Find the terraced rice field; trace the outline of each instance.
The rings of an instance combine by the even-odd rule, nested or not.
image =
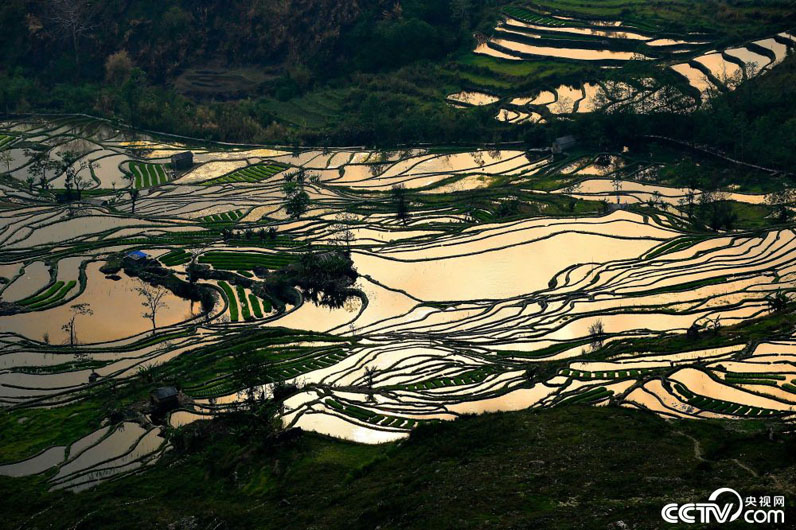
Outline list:
[[[233,223],[243,217],[243,213],[239,210],[232,210],[234,211],[221,212],[223,213],[207,215],[201,218],[202,221],[209,224],[220,224]]]
[[[200,263],[208,264],[217,269],[228,270],[250,270],[260,266],[269,269],[278,269],[296,260],[295,256],[287,253],[271,253],[237,252],[210,251],[201,255],[199,259]]]
[[[208,180],[202,183],[204,185],[215,185],[233,183],[254,183],[266,180],[285,170],[287,166],[279,164],[264,164],[251,166],[214,179]]]
[[[29,309],[34,310],[57,304],[66,297],[69,292],[77,285],[76,281],[72,280],[67,282],[58,281],[51,286],[41,292],[22,300],[15,302],[26,307]]]
[[[225,282],[221,281],[218,284],[222,290],[227,301],[229,317],[231,322],[248,321],[262,318],[270,313],[272,309],[271,302],[267,299],[260,298],[240,285],[236,286],[231,286]]]
[[[473,54],[488,56],[500,61],[524,62],[549,61],[599,65],[603,71],[599,74],[590,70],[591,81],[577,85],[543,86],[537,94],[496,94],[479,104],[507,101],[511,106],[501,109],[495,119],[515,124],[536,122],[560,115],[604,109],[610,112],[625,108],[644,113],[654,112],[663,107],[684,111],[692,110],[715,93],[734,89],[745,80],[763,74],[781,62],[796,45],[796,40],[790,32],[783,32],[745,41],[723,49],[711,48],[711,37],[690,35],[657,34],[655,28],[639,24],[634,26],[619,20],[602,20],[550,14],[533,7],[508,6],[503,9],[503,16],[489,37],[480,38]],[[624,74],[627,64],[640,61],[656,63],[676,74],[677,83],[662,75],[658,78],[637,78],[635,74]],[[470,90],[448,95],[448,100],[464,107],[473,104],[466,101],[456,103],[465,94],[478,94]]]
[[[232,367],[243,351],[269,367],[258,388],[267,394],[276,382],[297,385],[280,416],[282,424],[369,444],[405,438],[415,426],[481,412],[588,404],[644,409],[669,418],[759,418],[790,423],[796,410],[796,338],[770,300],[778,293],[793,293],[796,279],[796,233],[791,225],[767,225],[754,229],[698,231],[690,227],[683,190],[641,180],[662,162],[628,152],[553,156],[546,150],[421,148],[381,151],[357,149],[261,150],[201,145],[201,180],[179,180],[136,198],[123,194],[113,203],[69,212],[64,204],[28,200],[23,184],[1,188],[9,206],[0,212],[0,296],[13,287],[19,294],[0,305],[0,406],[12,410],[83,406],[91,396],[86,387],[140,381],[149,373],[182,381],[183,406],[165,421],[174,427],[225,413],[247,399]],[[89,422],[65,436],[26,445],[0,464],[0,475],[44,474],[51,487],[78,490],[148,467],[169,447],[160,425],[129,421],[101,426]],[[103,264],[133,259],[133,250],[146,253],[142,267],[213,292],[212,308],[169,292],[154,324],[144,316],[132,265],[104,273]],[[289,282],[309,251],[316,265],[340,253],[350,257],[358,277],[339,304],[315,304],[324,295]],[[71,118],[37,126],[18,121],[7,133],[46,137],[55,144],[63,134],[84,135],[105,150],[118,149],[120,139],[95,137],[84,121]],[[282,171],[287,167],[304,170],[310,206],[297,220],[285,215]],[[551,105],[568,90],[587,98],[585,87],[527,95],[527,104]],[[727,189],[728,202],[765,208],[762,197]],[[408,215],[398,216],[393,187],[401,184],[407,196]],[[219,174],[208,164],[242,162],[243,167]],[[78,340],[70,341],[62,326],[71,324]],[[203,276],[189,276],[194,257]]]
[[[3,149],[8,147],[17,138],[15,136],[5,135],[0,134],[0,149]]]
[[[134,187],[138,189],[147,188],[168,183],[170,179],[166,172],[163,164],[154,164],[135,162],[131,162],[129,167],[134,179]]]

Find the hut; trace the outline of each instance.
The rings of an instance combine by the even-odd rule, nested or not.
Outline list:
[[[127,254],[127,257],[135,261],[139,261],[144,260],[149,256],[144,252],[139,250],[135,250]]]
[[[570,135],[556,138],[552,145],[551,149],[552,153],[557,154],[562,153],[575,146],[577,142],[574,136]]]
[[[162,413],[177,408],[179,405],[179,391],[174,387],[161,387],[150,392],[150,400],[152,407],[155,412]]]
[[[177,170],[181,170],[190,169],[193,165],[193,155],[191,151],[186,151],[184,152],[177,153],[171,156],[171,164],[173,169]]]

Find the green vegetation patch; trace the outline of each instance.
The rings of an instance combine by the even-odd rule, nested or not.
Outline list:
[[[504,13],[518,20],[533,24],[551,26],[579,26],[583,24],[576,21],[566,21],[538,14],[518,6],[508,6],[503,9]]]
[[[480,383],[484,381],[488,376],[499,372],[498,368],[490,365],[463,373],[459,375],[450,377],[441,377],[415,383],[403,385],[398,385],[390,388],[408,390],[412,391],[425,390],[436,388]]]
[[[263,313],[261,307],[258,297],[251,293],[248,296],[249,301],[253,315],[258,319],[263,317]]]
[[[239,315],[237,301],[236,297],[231,287],[227,283],[223,281],[219,281],[218,284],[223,291],[227,299],[229,304],[230,320],[233,322],[237,322],[239,319]]]
[[[15,136],[3,135],[5,134],[0,134],[0,150],[5,148],[9,146],[16,138]]]
[[[297,260],[297,256],[287,253],[274,253],[240,252],[218,251],[210,251],[199,257],[199,262],[210,265],[219,270],[250,270],[256,267],[262,267],[274,270],[281,268]]]
[[[597,372],[583,371],[568,369],[561,369],[558,374],[577,379],[589,380],[590,379],[623,379],[631,377],[638,377],[646,374],[653,373],[655,369],[646,368],[644,369],[633,369],[609,371],[601,371]]]
[[[778,411],[762,408],[744,405],[732,402],[710,398],[693,393],[680,383],[676,383],[675,387],[680,394],[686,399],[687,403],[699,409],[717,413],[734,415],[739,416],[748,416],[757,417],[778,415]]]
[[[96,401],[87,400],[78,403],[49,408],[23,409],[12,411],[4,411],[0,416],[0,463],[4,464],[28,458],[49,447],[71,443],[97,428],[102,416],[102,410]]]
[[[568,404],[575,404],[577,403],[582,404],[595,403],[611,397],[614,393],[613,391],[601,386],[579,394],[565,398],[559,402],[559,405]]]
[[[728,372],[725,376],[725,381],[729,383],[738,384],[751,384],[773,386],[778,386],[778,381],[784,381],[787,376],[780,374],[764,373]]]
[[[246,295],[245,290],[241,285],[236,286],[236,291],[241,310],[242,315],[245,321],[248,321],[252,319],[252,317],[249,306],[248,300]]]
[[[206,186],[233,183],[239,183],[244,182],[253,183],[265,180],[280,172],[285,170],[288,166],[283,164],[272,163],[249,166],[245,168],[237,170],[229,174],[203,182],[202,185]]]
[[[385,426],[410,429],[416,426],[418,421],[410,418],[406,418],[388,415],[382,415],[354,405],[343,404],[333,398],[329,398],[324,402],[335,410],[364,422],[382,426]]]
[[[229,211],[205,216],[199,219],[204,223],[212,226],[233,224],[245,215],[239,210]]]
[[[774,479],[785,481],[794,474],[793,444],[785,437],[768,438],[766,421],[748,421],[741,429],[737,422],[668,422],[654,415],[613,407],[574,406],[463,417],[455,421],[421,425],[399,444],[354,444],[306,432],[292,442],[261,447],[256,436],[230,434],[223,418],[186,426],[184,438],[196,440],[191,449],[173,449],[152,469],[81,492],[48,491],[48,484],[39,477],[16,479],[0,477],[0,503],[7,528],[47,527],[51,521],[54,528],[164,528],[187,519],[197,528],[244,528],[279,529],[289,527],[338,528],[388,528],[396,526],[420,528],[480,527],[573,529],[573,506],[565,500],[577,496],[577,512],[590,514],[582,526],[605,529],[618,520],[631,520],[638,528],[660,528],[662,499],[689,499],[697,492],[712,491],[717,483],[744,492],[768,492]],[[684,434],[698,441],[711,470],[695,454],[693,444]],[[478,487],[463,487],[462,477],[478,477]],[[620,470],[633,470],[640,479],[629,479]],[[740,470],[737,460],[758,474]],[[67,413],[60,420],[70,426]]]
[[[147,188],[168,183],[171,179],[166,173],[163,164],[157,164],[138,162],[131,162],[129,166],[134,178],[134,187],[138,189]]]
[[[68,282],[58,281],[38,294],[32,296],[19,301],[18,304],[25,306],[33,310],[40,309],[54,304],[60,301],[77,285],[76,281],[72,280]]]
[[[189,262],[191,259],[191,254],[183,249],[175,249],[160,257],[159,260],[162,264],[170,267],[175,266],[182,265]]]

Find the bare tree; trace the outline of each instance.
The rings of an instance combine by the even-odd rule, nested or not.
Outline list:
[[[130,188],[128,192],[130,196],[132,205],[132,213],[134,216],[135,212],[135,209],[136,201],[139,195],[139,190],[134,188]]]
[[[336,223],[334,227],[336,234],[333,241],[343,247],[348,254],[351,250],[351,245],[356,239],[354,232],[349,228],[356,222],[356,218],[353,214],[343,213],[336,217]]]
[[[78,344],[78,340],[76,326],[76,320],[78,316],[89,316],[93,315],[93,311],[87,303],[82,303],[78,304],[75,304],[70,307],[71,316],[69,320],[62,326],[62,330],[68,333],[68,342],[71,348],[73,348]]]
[[[377,372],[376,367],[371,366],[366,368],[365,373],[366,384],[368,391],[368,401],[371,402],[375,401],[375,397],[373,392],[374,380],[375,376]]]
[[[5,171],[10,172],[10,165],[13,160],[13,156],[11,155],[10,151],[6,150],[1,152],[0,153],[0,163],[2,163],[6,165],[7,170]]]
[[[140,303],[145,309],[141,316],[150,320],[152,324],[152,332],[155,333],[156,329],[156,318],[157,312],[161,309],[168,307],[167,303],[163,299],[169,291],[161,286],[154,286],[141,282],[141,285],[134,290],[145,300]]]
[[[49,0],[48,5],[49,9],[48,19],[56,28],[64,40],[71,42],[75,58],[75,64],[80,65],[79,43],[80,39],[95,27],[93,20],[95,12],[95,3],[90,0]]]
[[[89,162],[81,161],[78,172],[75,172],[72,180],[77,193],[77,199],[81,201],[82,195],[82,191],[90,187],[90,185],[94,182],[93,177],[93,170],[100,167],[100,163],[93,161],[87,161]],[[85,175],[86,170],[88,170],[89,175]]]
[[[612,185],[616,198],[616,204],[620,204],[621,201],[622,181],[619,174],[617,172],[612,179]]]

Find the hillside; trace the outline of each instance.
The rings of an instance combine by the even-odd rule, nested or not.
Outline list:
[[[156,469],[79,494],[47,493],[45,481],[0,478],[0,497],[5,514],[2,528],[14,528],[23,522],[35,527],[47,520],[56,528],[97,528],[283,528],[287,525],[310,528],[501,528],[513,527],[576,528],[661,528],[660,511],[664,504],[700,501],[718,487],[732,487],[745,495],[793,494],[795,441],[762,422],[668,422],[648,414],[619,409],[572,406],[548,410],[490,414],[417,429],[406,442],[381,446],[356,445],[307,434],[276,447],[262,446],[246,435],[237,438],[222,434],[224,429],[193,425],[185,435],[193,448],[185,453],[173,451]],[[786,518],[794,517],[794,507],[788,505]]]

